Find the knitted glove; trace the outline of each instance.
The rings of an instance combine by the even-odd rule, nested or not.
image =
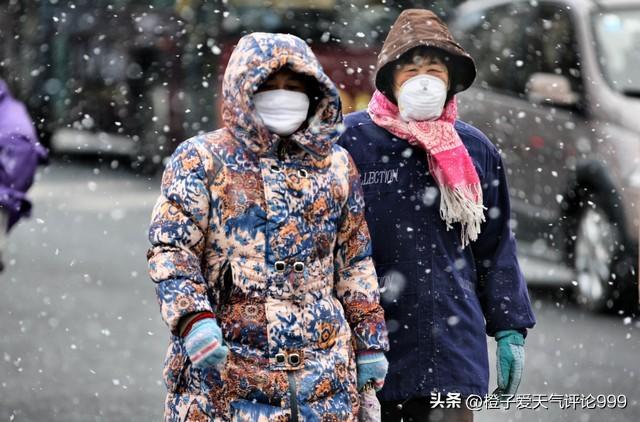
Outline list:
[[[380,391],[383,387],[385,378],[388,370],[388,362],[385,356],[382,352],[363,352],[358,354],[356,361],[357,369],[357,388],[361,392],[367,383],[372,382],[373,386],[376,391]]]
[[[204,318],[198,320],[183,333],[185,348],[193,366],[200,369],[215,366],[225,361],[229,349],[224,345],[221,330],[214,318]]]
[[[496,332],[495,338],[497,342],[497,368],[498,394],[515,395],[520,384],[524,367],[525,354],[524,347],[524,338],[522,334],[515,330],[505,330]]]

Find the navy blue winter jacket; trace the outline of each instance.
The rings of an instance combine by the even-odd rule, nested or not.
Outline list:
[[[465,249],[460,249],[460,224],[448,231],[439,214],[440,196],[436,183],[429,173],[425,152],[374,124],[366,112],[357,112],[346,117],[346,130],[339,143],[351,153],[360,171],[366,207],[366,217],[372,238],[373,256],[378,276],[390,339],[390,367],[384,388],[378,396],[383,400],[402,400],[414,397],[429,397],[432,391],[444,393],[459,392],[463,396],[487,393],[489,375],[486,334],[493,336],[498,330],[517,329],[525,333],[535,322],[525,282],[517,260],[515,239],[509,226],[510,204],[504,169],[498,152],[484,134],[469,124],[457,120],[455,127],[470,154],[482,183],[486,219],[478,239]]]

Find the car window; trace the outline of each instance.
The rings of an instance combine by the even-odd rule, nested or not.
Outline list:
[[[525,56],[527,52],[526,41],[529,21],[532,17],[532,9],[528,3],[519,3],[498,6],[473,15],[460,17],[460,25],[457,29],[456,34],[461,43],[470,53],[476,61],[478,73],[477,80],[481,86],[513,95],[519,94],[521,83],[515,80],[512,76],[518,73],[522,73],[522,69],[525,65]]]
[[[570,10],[565,6],[548,3],[539,4],[537,18],[530,26],[530,37],[527,43],[527,54],[526,77],[524,81],[520,80],[518,90],[524,92],[526,82],[531,74],[535,72],[551,73],[566,76],[570,81],[574,92],[581,92],[580,64],[578,46],[575,34],[576,33]]]
[[[640,75],[638,71],[640,67],[640,5],[630,5],[629,8],[596,9],[592,16],[596,41],[596,50],[598,54],[598,62],[607,81],[613,89],[626,95],[638,97],[640,93]]]

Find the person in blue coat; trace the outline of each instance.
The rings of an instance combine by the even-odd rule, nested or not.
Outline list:
[[[507,395],[516,394],[524,366],[524,342],[528,329],[534,326],[535,320],[525,282],[516,255],[516,243],[509,225],[510,204],[504,167],[499,152],[481,131],[457,119],[455,94],[469,87],[474,80],[476,72],[473,60],[453,39],[448,29],[436,15],[428,10],[404,10],[392,27],[379,55],[375,78],[377,88],[367,110],[347,115],[346,129],[338,143],[350,152],[360,171],[368,223],[372,238],[373,254],[390,336],[389,369],[384,388],[379,393],[384,421],[471,421],[474,413],[464,405],[470,395],[485,396],[488,392],[489,371],[487,347],[487,334],[497,340],[498,392]]]

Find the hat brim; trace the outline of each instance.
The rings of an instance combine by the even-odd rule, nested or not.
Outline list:
[[[426,47],[435,48],[441,51],[448,56],[451,62],[447,67],[449,72],[450,80],[449,96],[454,95],[467,89],[471,86],[476,76],[476,68],[474,60],[457,45],[443,44],[435,42],[427,43],[416,43],[416,45],[410,46],[402,55],[406,54],[417,47]],[[376,90],[383,91],[388,87],[384,87],[383,76],[387,72],[391,71],[391,67],[399,58],[398,59],[390,61],[376,72],[375,82]]]

